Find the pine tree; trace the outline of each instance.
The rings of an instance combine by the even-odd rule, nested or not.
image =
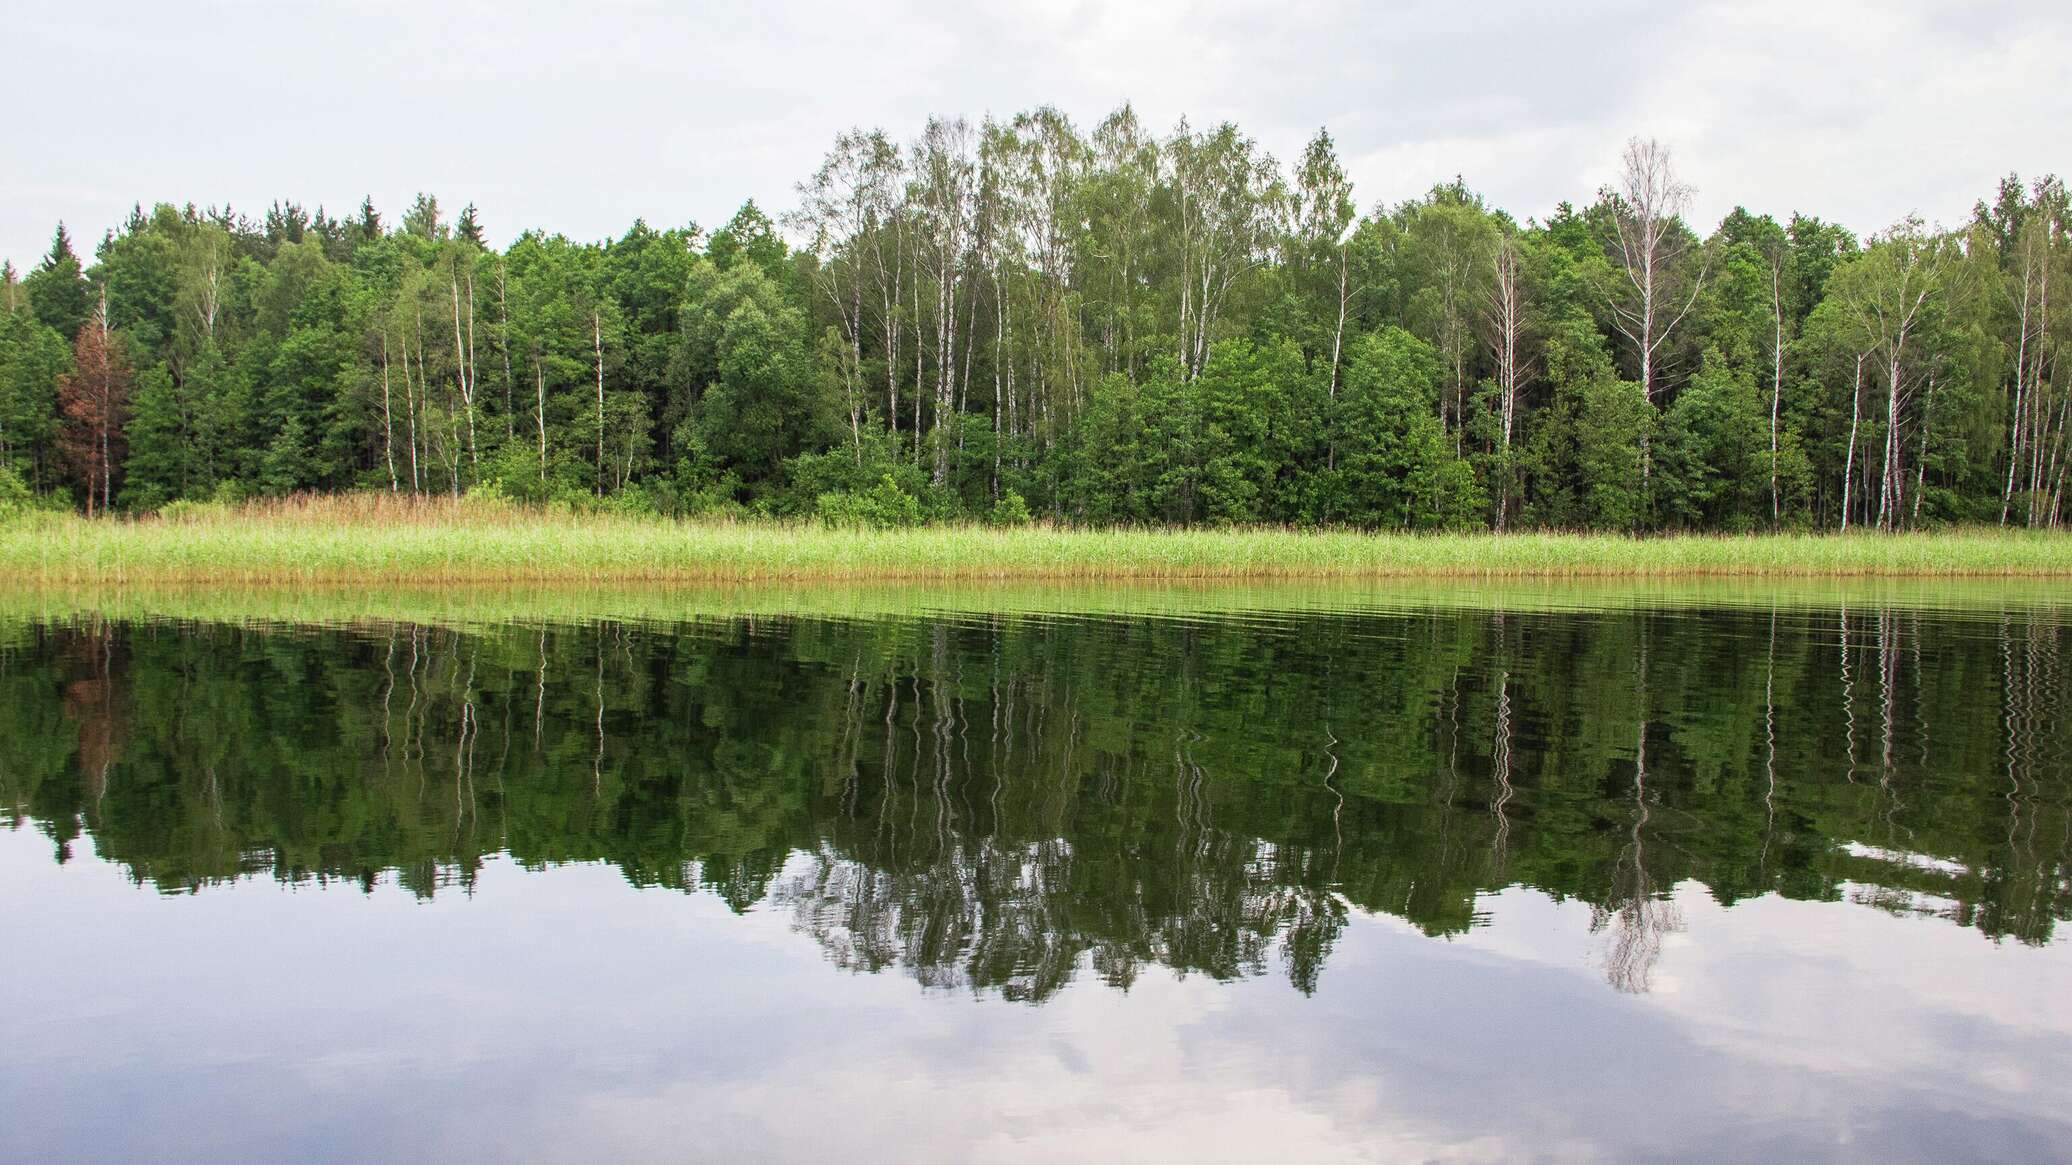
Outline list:
[[[359,243],[369,243],[379,240],[384,235],[384,224],[369,195],[364,198],[352,227]]]
[[[144,372],[137,380],[131,417],[124,429],[130,453],[124,464],[125,482],[122,493],[126,509],[149,511],[180,497],[193,496],[199,477],[199,445],[191,425],[190,409],[179,386],[161,365]]]
[[[29,300],[39,319],[62,335],[74,335],[85,324],[92,309],[92,293],[82,273],[81,263],[65,226],[60,222],[54,235],[51,249],[41,264],[23,282]]]
[[[42,485],[50,459],[49,441],[54,419],[56,382],[71,360],[67,344],[61,335],[40,322],[24,305],[9,307],[7,298],[0,295],[0,466],[11,466],[28,481]]]
[[[435,242],[448,237],[448,229],[441,220],[437,197],[428,194],[420,193],[402,219],[402,233]]]
[[[304,467],[307,460],[307,436],[300,418],[290,415],[266,450],[260,466],[259,487],[265,494],[283,496],[305,486]]]

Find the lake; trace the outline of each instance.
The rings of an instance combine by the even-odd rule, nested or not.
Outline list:
[[[0,1160],[763,1160],[2040,1160],[2072,1157],[2072,953],[2055,929],[2072,914],[2072,613],[2047,588],[1475,589],[1409,592],[1170,592],[989,602],[987,592],[842,604],[652,600],[481,608],[342,599],[308,617],[213,596],[0,615],[0,915],[8,953],[0,979]]]

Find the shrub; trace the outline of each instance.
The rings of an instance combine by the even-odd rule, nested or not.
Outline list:
[[[583,513],[595,510],[598,500],[591,488],[557,478],[550,479],[550,488],[545,501],[546,508],[551,511],[563,513]]]
[[[738,519],[749,516],[749,510],[739,500],[742,487],[738,476],[731,471],[716,477],[695,472],[680,464],[678,476],[674,484],[675,513],[689,517]]]
[[[673,481],[665,477],[648,478],[643,484],[653,511],[657,515],[670,518],[678,518],[684,515],[683,501]]]
[[[1004,492],[994,505],[988,517],[988,523],[995,526],[1026,526],[1031,520],[1031,515],[1024,499],[1018,492],[1010,489]]]
[[[495,496],[508,501],[538,504],[546,500],[549,486],[542,479],[535,449],[517,441],[507,441],[482,460],[481,480],[469,491],[471,495],[486,487],[495,490]]]
[[[597,508],[600,512],[627,517],[656,517],[659,512],[647,489],[641,483],[633,482],[627,484],[618,491],[607,495],[598,502]]]
[[[24,514],[35,507],[36,500],[32,491],[13,468],[0,463],[0,520],[6,520]]]
[[[820,496],[831,493],[866,495],[882,488],[888,478],[898,490],[916,500],[924,520],[943,517],[956,509],[955,497],[933,486],[927,473],[913,462],[907,452],[891,433],[867,437],[860,451],[843,445],[823,452],[803,454],[785,461],[785,487],[768,495],[771,512],[780,516],[818,513]]]
[[[815,512],[822,522],[832,526],[859,526],[883,528],[908,527],[920,524],[923,518],[921,503],[888,474],[867,491],[828,491],[816,497]]]
[[[172,523],[187,524],[224,516],[231,512],[232,505],[218,501],[203,501],[182,498],[165,504],[156,511],[161,520]]]

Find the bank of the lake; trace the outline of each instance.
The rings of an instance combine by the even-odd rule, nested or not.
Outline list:
[[[0,584],[425,584],[873,581],[1792,577],[1797,578],[2072,578],[2072,539],[2056,534],[1977,528],[1909,533],[1779,534],[1631,537],[1560,532],[1404,534],[1279,529],[1086,529],[1040,525],[1005,528],[958,524],[901,529],[839,528],[809,523],[682,521],[612,515],[542,512],[464,502],[404,507],[313,502],[194,512],[180,517],[107,520],[41,515],[0,523]]]

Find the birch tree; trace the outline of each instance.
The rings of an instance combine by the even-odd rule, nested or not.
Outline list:
[[[1484,325],[1494,371],[1498,440],[1493,525],[1499,533],[1506,528],[1515,472],[1513,450],[1521,388],[1528,374],[1524,345],[1526,326],[1526,300],[1522,254],[1515,234],[1505,232],[1490,250],[1490,275],[1484,310]]]
[[[964,299],[966,266],[975,199],[977,170],[971,126],[963,119],[931,119],[920,141],[913,147],[913,200],[921,236],[920,257],[930,285],[935,364],[933,428],[933,481],[940,486],[948,481],[950,447],[944,431],[954,416],[958,385],[960,344],[959,311]],[[918,272],[914,291],[921,292]]]
[[[1604,192],[1609,203],[1612,253],[1619,269],[1619,286],[1611,298],[1612,325],[1632,346],[1638,363],[1638,381],[1649,403],[1656,403],[1661,387],[1662,349],[1695,305],[1706,275],[1701,263],[1695,272],[1688,270],[1697,241],[1680,220],[1694,192],[1676,177],[1669,148],[1655,140],[1634,138],[1625,146],[1617,186]]]
[[[1458,180],[1435,187],[1424,199],[1406,203],[1396,214],[1402,234],[1402,265],[1410,290],[1406,309],[1420,334],[1443,354],[1448,373],[1439,400],[1439,417],[1458,450],[1462,438],[1478,309],[1489,293],[1484,281],[1491,275],[1489,254],[1497,239],[1497,229],[1478,198]]]
[[[2006,460],[1999,521],[2006,526],[2018,495],[2024,500],[2023,513],[2028,525],[2055,525],[2066,460],[2066,394],[2058,383],[2058,355],[2065,345],[2067,313],[2053,312],[2053,290],[2062,293],[2072,246],[2067,246],[2068,202],[2064,185],[2053,177],[2035,182],[2029,201],[2017,203],[2008,276],[2015,317]]]
[[[1876,522],[1881,528],[1894,529],[1900,524],[1905,499],[1904,432],[1909,406],[1924,381],[1922,370],[1909,362],[1923,347],[1917,342],[1931,312],[1947,294],[1955,252],[1952,241],[1929,231],[1918,218],[1908,218],[1873,239],[1863,255],[1837,274],[1833,284],[1882,380],[1884,391],[1884,429],[1879,471],[1879,498]]]
[[[814,175],[797,187],[801,205],[785,221],[807,240],[807,248],[815,258],[814,285],[836,317],[846,355],[841,368],[853,451],[860,464],[864,389],[863,378],[865,251],[883,224],[882,164],[883,137],[856,130],[841,135]],[[890,367],[892,345],[887,341],[886,351]]]
[[[1320,333],[1314,347],[1328,351],[1327,398],[1335,400],[1340,379],[1348,315],[1354,292],[1349,257],[1351,230],[1356,216],[1352,185],[1338,158],[1330,133],[1320,130],[1307,145],[1290,189],[1288,208],[1291,228],[1284,263],[1311,319],[1305,322]]]
[[[1127,103],[1101,122],[1091,137],[1092,165],[1080,201],[1087,228],[1080,234],[1082,291],[1089,299],[1098,325],[1097,342],[1104,371],[1120,371],[1133,384],[1139,376],[1142,344],[1139,334],[1143,273],[1155,250],[1154,206],[1162,163],[1160,144],[1143,126]]]
[[[1164,178],[1178,278],[1177,357],[1185,379],[1194,380],[1207,360],[1210,344],[1234,286],[1268,260],[1275,233],[1273,228],[1283,191],[1272,159],[1228,122],[1197,135],[1183,119],[1163,153],[1167,164]]]

